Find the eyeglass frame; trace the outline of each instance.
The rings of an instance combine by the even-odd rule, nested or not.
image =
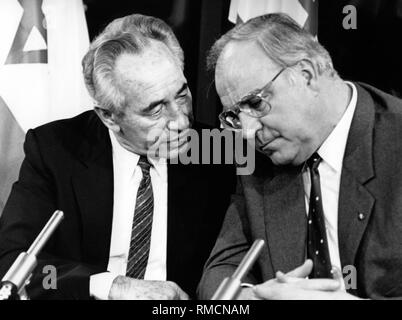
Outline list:
[[[219,115],[219,119],[222,125],[227,128],[237,130],[241,129],[241,127],[237,128],[228,123],[225,116],[229,112],[233,112],[239,121],[238,115],[240,112],[244,112],[248,115],[254,118],[260,118],[265,116],[271,111],[272,107],[269,101],[265,99],[267,89],[269,89],[277,78],[288,68],[289,68],[297,64],[296,64],[289,66],[284,67],[265,85],[262,88],[253,90],[244,96],[238,101],[226,110],[222,111]],[[267,106],[262,114],[257,116],[250,114],[246,110],[242,110],[240,106],[245,104],[252,97],[258,97],[263,101],[267,103]]]

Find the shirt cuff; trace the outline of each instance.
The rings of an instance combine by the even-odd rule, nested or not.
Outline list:
[[[118,275],[117,273],[105,272],[96,274],[90,276],[90,296],[96,299],[103,300],[108,300],[108,296],[114,280]]]

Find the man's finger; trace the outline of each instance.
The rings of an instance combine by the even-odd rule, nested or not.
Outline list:
[[[178,300],[188,300],[190,299],[188,295],[177,285],[176,286],[176,290],[178,298]]]
[[[340,282],[336,280],[332,279],[306,279],[302,280],[298,279],[292,280],[292,278],[287,277],[287,278],[291,280],[287,283],[292,283],[292,282],[296,284],[296,286],[306,290],[310,290],[329,291],[335,291],[340,289]]]
[[[279,271],[277,271],[275,275],[276,275],[276,280],[277,278],[278,282],[283,283],[287,282],[287,277],[283,272]],[[297,279],[299,279],[298,277]]]
[[[297,286],[306,290],[312,290],[331,291],[338,290],[341,286],[341,282],[337,279],[309,279],[290,277],[287,275],[278,272],[276,275],[276,278],[279,283],[297,284]]]
[[[286,275],[291,277],[302,278],[306,278],[311,272],[313,267],[313,263],[312,260],[308,259],[302,265],[287,273]]]
[[[190,300],[189,296],[184,292],[185,291],[180,290],[179,295],[179,300]]]

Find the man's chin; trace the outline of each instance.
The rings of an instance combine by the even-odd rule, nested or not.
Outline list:
[[[277,151],[272,151],[266,152],[268,151],[261,151],[268,157],[269,157],[274,165],[279,166],[294,165],[294,163],[293,163],[295,159],[293,157],[285,156],[279,152]]]

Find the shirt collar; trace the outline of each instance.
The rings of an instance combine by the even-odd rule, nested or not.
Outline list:
[[[109,128],[109,135],[111,140],[113,156],[114,161],[117,161],[121,167],[123,167],[129,172],[134,173],[137,167],[140,155],[132,152],[124,148],[118,141],[113,132]],[[148,157],[148,159],[158,175],[162,178],[167,176],[163,173],[167,165],[167,160],[163,158],[156,158]]]
[[[350,86],[352,90],[352,96],[350,101],[341,119],[333,130],[318,150],[318,153],[323,160],[325,162],[334,170],[337,172],[341,172],[342,168],[343,158],[345,150],[350,127],[356,107],[357,101],[357,90],[354,84],[350,82],[345,82]]]

